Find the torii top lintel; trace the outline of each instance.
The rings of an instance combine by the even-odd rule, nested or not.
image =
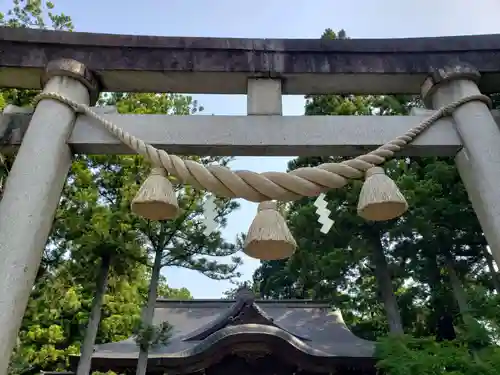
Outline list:
[[[99,77],[104,91],[133,92],[166,92],[232,94],[246,94],[248,78],[257,77],[283,79],[283,94],[355,93],[360,94],[419,94],[422,83],[431,70],[461,64],[473,65],[483,76],[479,87],[483,93],[498,92],[500,87],[500,35],[486,35],[419,38],[330,40],[312,39],[264,39],[169,37],[103,34],[23,29],[0,28],[0,86],[33,89],[40,89],[40,78],[47,63],[53,59],[70,58],[82,62]]]

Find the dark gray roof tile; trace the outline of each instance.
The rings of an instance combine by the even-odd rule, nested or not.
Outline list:
[[[339,311],[332,311],[327,304],[304,300],[292,301],[257,301],[227,300],[202,300],[180,301],[158,300],[155,310],[154,325],[167,321],[173,326],[173,335],[168,345],[154,347],[150,351],[150,357],[162,357],[169,358],[186,357],[200,354],[200,352],[230,336],[257,335],[279,337],[303,352],[313,356],[326,357],[372,357],[374,352],[374,343],[357,337],[347,328]],[[134,340],[130,338],[123,341],[96,346],[94,358],[127,359],[138,358],[138,348]],[[249,309],[254,302],[267,320],[263,319],[264,324],[249,323],[234,325],[235,305],[240,309]],[[192,339],[206,331],[208,336],[201,340]],[[210,332],[215,323],[221,326]]]

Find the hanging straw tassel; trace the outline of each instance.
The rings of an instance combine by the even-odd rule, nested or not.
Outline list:
[[[161,220],[172,219],[178,216],[179,209],[176,196],[171,182],[168,180],[165,168],[153,168],[150,173],[149,177],[145,180],[132,202],[131,209],[134,213],[144,218],[151,220]]]
[[[367,220],[374,221],[384,221],[396,218],[402,215],[408,209],[408,205],[404,197],[393,180],[389,178],[381,167],[372,167],[366,173],[365,181],[361,190],[357,209],[358,215]]]
[[[249,229],[244,246],[244,252],[251,257],[262,260],[275,260],[288,258],[295,252],[297,245],[282,215],[278,212],[276,203],[271,201],[267,201],[259,204],[258,208],[258,212]]]

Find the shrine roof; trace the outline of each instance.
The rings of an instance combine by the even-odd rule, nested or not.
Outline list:
[[[308,300],[287,300],[283,301],[257,300],[247,291],[241,291],[235,300],[190,300],[186,301],[158,300],[155,308],[154,325],[168,321],[173,327],[172,336],[168,344],[151,348],[149,354],[150,364],[173,369],[186,366],[189,362],[193,363],[189,371],[200,369],[201,363],[213,360],[216,352],[220,357],[228,347],[233,355],[235,351],[259,350],[268,345],[267,351],[282,352],[293,360],[301,358],[314,362],[316,366],[324,368],[332,365],[331,359],[340,360],[372,359],[374,352],[374,343],[357,337],[346,326],[339,311],[331,310],[327,303],[320,303]],[[99,368],[121,368],[133,366],[138,356],[138,347],[133,338],[118,342],[98,345],[93,356],[93,363]]]

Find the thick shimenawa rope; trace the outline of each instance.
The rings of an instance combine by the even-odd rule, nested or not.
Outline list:
[[[367,170],[384,163],[439,119],[450,115],[455,110],[463,104],[474,101],[480,101],[491,106],[491,101],[487,96],[479,94],[466,97],[444,106],[436,111],[428,118],[402,135],[372,151],[368,153],[340,163],[325,163],[315,167],[302,167],[286,173],[282,172],[271,172],[257,173],[243,170],[233,171],[226,167],[214,165],[205,166],[192,160],[184,160],[177,156],[158,149],[126,132],[107,120],[92,111],[89,106],[77,103],[57,93],[47,92],[38,95],[34,101],[34,105],[44,99],[53,99],[70,106],[75,112],[84,114],[98,121],[113,135],[131,149],[151,162],[154,167],[164,167],[169,175],[176,177],[180,183],[187,184],[199,189],[211,192],[220,197],[233,198],[241,198],[254,202],[259,202],[271,200],[290,201],[305,197],[316,196],[330,189],[336,189],[344,186],[348,183],[348,179],[361,179]]]

